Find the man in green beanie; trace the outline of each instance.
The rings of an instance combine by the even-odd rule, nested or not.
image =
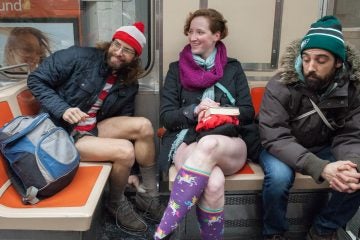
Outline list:
[[[341,24],[334,16],[326,16],[311,25],[310,29],[301,41],[294,41],[287,49],[280,63],[280,70],[267,84],[259,116],[259,124],[261,139],[264,149],[260,155],[260,162],[265,174],[263,189],[263,231],[264,239],[286,239],[284,235],[288,229],[286,218],[289,191],[293,184],[296,172],[309,175],[318,183],[327,181],[331,189],[331,194],[329,200],[317,214],[307,235],[307,239],[324,240],[332,240],[337,239],[337,230],[345,225],[354,215],[358,211],[360,203],[360,109],[360,59],[353,48],[344,43]]]

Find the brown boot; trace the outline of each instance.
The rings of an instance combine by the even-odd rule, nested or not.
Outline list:
[[[126,196],[124,199],[118,202],[114,203],[109,203],[106,207],[110,214],[114,217],[116,221],[116,225],[125,230],[125,231],[136,232],[143,232],[147,231],[148,227],[144,220],[136,213],[131,204],[127,199]]]
[[[319,235],[313,227],[311,227],[306,237],[306,240],[338,240],[337,236],[337,232],[335,231],[331,233],[324,235]]]
[[[159,197],[152,197],[145,193],[139,193],[139,191],[136,195],[135,200],[135,204],[137,208],[145,213],[144,217],[146,217],[156,222],[160,222],[161,219],[163,215],[163,213],[166,207],[165,205],[161,204]]]

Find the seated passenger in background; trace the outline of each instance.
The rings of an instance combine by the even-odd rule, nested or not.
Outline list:
[[[265,239],[284,239],[283,234],[289,229],[285,218],[287,209],[289,191],[294,181],[295,172],[309,175],[318,183],[328,180],[331,190],[331,196],[326,205],[317,214],[307,235],[307,239],[337,239],[336,234],[337,229],[345,226],[359,208],[360,200],[360,136],[360,60],[354,49],[344,43],[341,24],[334,16],[326,16],[311,25],[310,29],[301,41],[295,41],[288,48],[282,59],[280,70],[267,85],[259,116],[261,141],[265,149],[260,155],[260,163],[263,168],[265,175],[263,190],[264,225],[263,232]]]
[[[137,193],[135,202],[138,208],[147,212],[156,220],[160,220],[163,208],[159,205],[157,188],[154,140],[152,123],[147,119],[142,117],[134,117],[135,98],[139,86],[137,80],[142,71],[140,63],[140,56],[146,41],[144,34],[144,25],[140,22],[130,26],[123,26],[116,30],[111,42],[104,43],[96,48],[74,47],[59,51],[44,60],[42,64],[28,76],[28,86],[39,101],[44,111],[48,112],[55,123],[67,129],[73,136],[82,161],[104,162],[109,161],[113,163],[110,179],[110,194],[107,208],[114,217],[119,225],[125,230],[133,232],[143,232],[147,230],[147,224],[133,209],[124,194],[130,171],[135,162],[139,163],[145,193]]]
[[[178,171],[173,187],[167,208],[153,238],[162,239],[170,234],[195,204],[202,239],[222,239],[224,228],[224,190],[225,176],[233,174],[240,170],[244,165],[247,158],[247,148],[245,142],[239,135],[238,128],[253,121],[254,113],[246,77],[240,63],[236,59],[228,58],[225,45],[221,40],[227,36],[228,32],[226,21],[220,13],[212,9],[200,9],[189,15],[184,26],[184,33],[188,38],[189,44],[181,51],[179,61],[171,63],[165,81],[161,97],[160,120],[167,130],[163,138],[159,164],[166,170],[173,161]],[[232,105],[240,109],[240,115],[233,118],[231,123],[220,125],[215,128],[216,124],[212,126],[206,124],[205,112],[209,107]]]

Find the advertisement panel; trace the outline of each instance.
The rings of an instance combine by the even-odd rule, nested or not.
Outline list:
[[[34,70],[43,59],[55,51],[69,47],[73,45],[79,45],[80,39],[79,39],[80,4],[80,0],[0,0],[0,66],[6,66],[25,63],[28,64],[30,71]]]

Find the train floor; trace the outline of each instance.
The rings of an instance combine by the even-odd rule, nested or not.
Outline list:
[[[102,221],[104,222],[99,225],[102,225],[100,231],[98,231],[96,239],[99,240],[149,240],[153,239],[153,236],[156,229],[157,223],[148,219],[144,218],[148,225],[148,230],[144,233],[131,233],[124,230],[117,226],[113,217],[109,215],[109,214],[105,209],[105,207],[102,207],[103,211]],[[257,232],[256,236],[252,235],[239,235],[235,237],[227,237],[224,239],[231,240],[262,240],[261,234]],[[299,234],[293,235],[292,234],[291,239],[298,240],[305,240],[304,232]],[[180,239],[179,237],[181,230],[178,228],[170,239],[175,240]],[[169,194],[165,194],[161,196],[161,200],[165,205],[168,200]],[[189,237],[182,236],[181,239],[191,240],[199,240],[196,238],[187,236]],[[127,197],[133,203],[134,193],[129,193]],[[106,193],[103,203],[106,202]]]
[[[156,225],[156,223],[151,221],[147,221],[149,227],[148,231],[142,234],[131,234],[123,230],[117,226],[116,225],[114,219],[107,214],[106,213],[105,220],[105,221],[99,240],[130,240],[148,240],[153,238],[154,233]]]
[[[144,233],[131,233],[124,230],[117,226],[115,220],[108,212],[109,211],[104,210],[103,213],[103,220],[104,222],[100,231],[100,233],[97,238],[99,240],[146,240],[153,239],[154,231],[155,233],[157,223],[149,219],[145,218],[144,219],[148,225],[148,230]],[[165,196],[161,196],[161,201],[165,203],[167,202],[168,196],[169,195],[163,195]],[[128,198],[132,203],[133,199],[133,195],[131,192],[128,196]],[[138,211],[139,215],[141,215],[142,214]],[[105,201],[102,202],[106,202],[106,198]],[[101,209],[105,209],[104,207]]]

